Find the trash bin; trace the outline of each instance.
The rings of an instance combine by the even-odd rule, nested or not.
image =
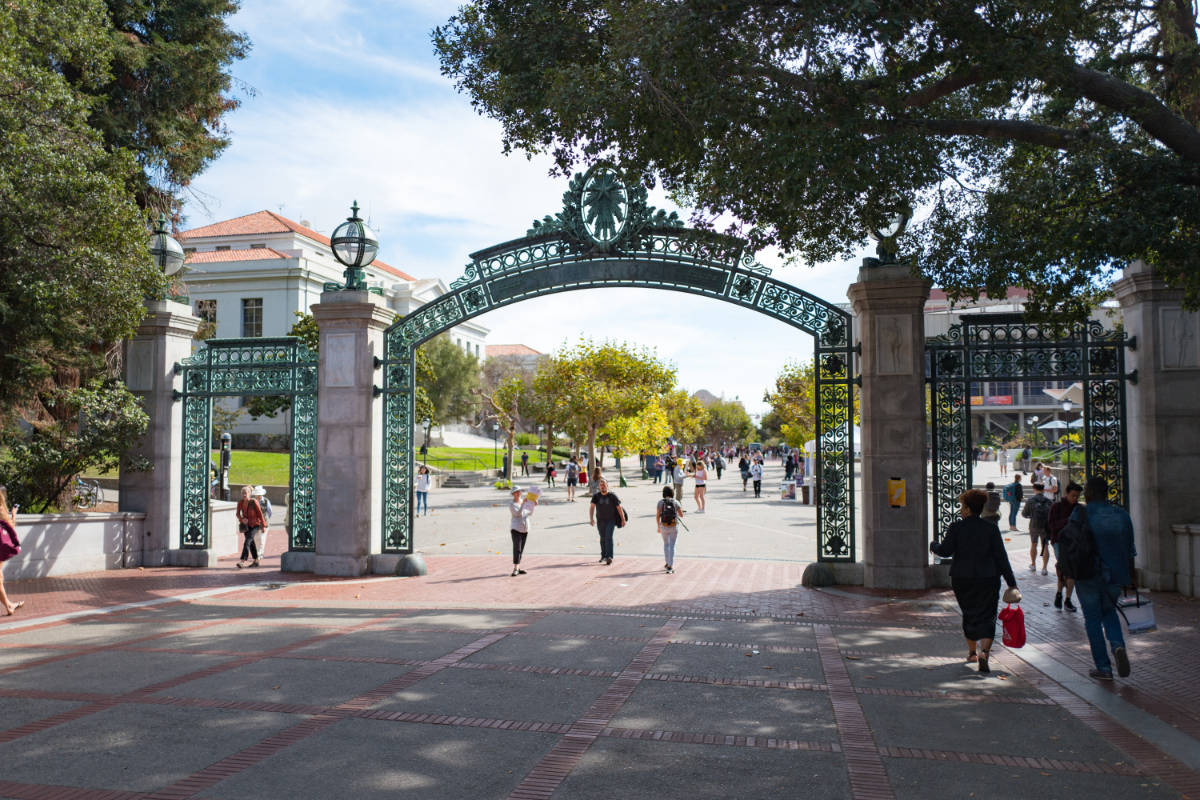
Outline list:
[[[807,481],[801,486],[802,496],[801,501],[805,504],[812,504],[811,493],[811,486]]]

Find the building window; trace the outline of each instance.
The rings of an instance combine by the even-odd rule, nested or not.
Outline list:
[[[476,343],[475,348],[475,354],[477,358],[480,356],[480,345]]]
[[[250,245],[250,249],[265,249],[267,245],[260,243],[258,244],[252,244]]]
[[[208,323],[216,323],[217,315],[217,299],[205,299],[203,300],[197,300],[195,310],[196,316]]]
[[[196,252],[196,247],[185,247],[184,250],[185,256],[192,254]]]
[[[215,251],[229,251],[231,248],[231,246],[226,245],[224,246],[217,246],[215,247]]]
[[[243,298],[242,303],[242,337],[262,337],[262,298]]]

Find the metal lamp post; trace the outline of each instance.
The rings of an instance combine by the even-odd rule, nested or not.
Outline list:
[[[359,208],[355,200],[351,207],[352,215],[336,228],[331,236],[332,251],[336,260],[347,268],[344,272],[345,284],[327,283],[323,286],[325,291],[367,291],[364,268],[373,262],[377,254],[379,243],[376,235],[358,216]]]
[[[498,430],[499,426],[498,423],[493,423],[492,427],[494,444],[494,469],[498,469]]]
[[[182,270],[186,257],[183,249],[179,242],[168,233],[166,215],[160,213],[153,232],[150,236],[148,248],[154,262],[167,278],[173,276]]]
[[[1067,471],[1068,483],[1072,482],[1071,463],[1071,452],[1073,445],[1070,432],[1069,422],[1066,435],[1067,453]],[[1069,399],[1064,399],[1061,404],[1063,412],[1069,414],[1073,408],[1073,402]]]
[[[870,226],[869,235],[877,241],[876,251],[877,257],[868,257],[863,260],[863,266],[871,268],[891,266],[899,263],[897,259],[898,251],[897,238],[903,234],[914,213],[908,201],[900,200],[894,203],[892,210],[886,214],[886,224],[882,227]]]
[[[545,429],[545,424],[539,424],[538,426],[539,450],[544,442],[543,436]],[[547,475],[549,472],[550,452],[547,446],[546,453]]]
[[[429,436],[431,420],[427,417],[422,420],[422,425],[424,429],[424,441],[421,450],[422,458],[423,462],[427,460],[428,447],[429,441]]]

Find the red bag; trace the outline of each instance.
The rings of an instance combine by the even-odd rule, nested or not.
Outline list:
[[[6,521],[0,519],[0,562],[5,561],[20,553],[20,543],[15,529]]]
[[[1003,627],[1003,633],[1002,642],[1007,648],[1016,649],[1023,647],[1026,641],[1026,635],[1023,610],[1018,606],[1014,607],[1010,604],[998,614]]]

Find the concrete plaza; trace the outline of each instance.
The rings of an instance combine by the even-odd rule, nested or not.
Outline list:
[[[468,507],[450,511],[448,491],[434,492],[435,510],[416,530],[431,569],[427,577],[324,580],[279,573],[277,554],[261,570],[236,570],[228,557],[212,570],[148,569],[8,583],[11,594],[27,603],[17,616],[0,621],[0,798],[372,798],[812,797],[925,798],[1200,797],[1200,672],[1195,663],[1197,602],[1171,594],[1155,595],[1160,631],[1130,639],[1133,676],[1106,686],[1086,679],[1089,660],[1080,617],[1052,608],[1053,579],[1024,569],[1024,537],[1010,536],[1031,641],[1019,651],[996,646],[992,676],[981,676],[965,663],[957,609],[948,591],[888,592],[851,588],[803,589],[799,578],[812,552],[769,531],[805,534],[809,510],[773,499],[742,500],[736,474],[715,491],[709,515],[689,515],[675,575],[663,575],[648,503],[658,490],[636,485],[625,491],[635,519],[618,537],[617,561],[599,566],[584,502],[568,505],[553,495],[533,519],[528,575],[510,578],[502,493],[457,496]]]

